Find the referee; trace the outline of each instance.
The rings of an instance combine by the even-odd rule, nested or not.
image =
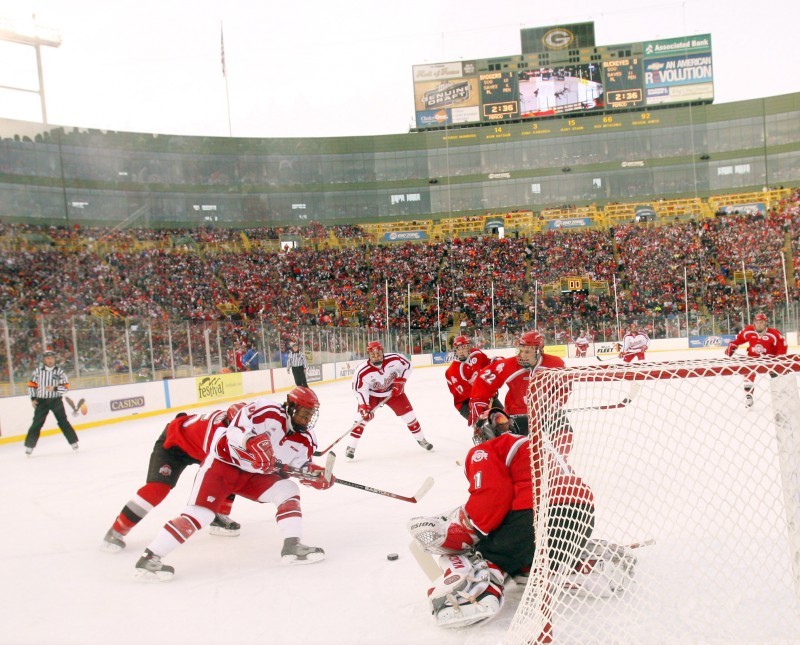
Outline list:
[[[296,386],[308,387],[306,376],[307,360],[304,352],[300,352],[297,341],[292,341],[290,345],[290,351],[287,357],[287,373],[291,371]]]
[[[38,442],[40,432],[48,413],[52,411],[60,428],[73,450],[78,450],[78,438],[74,429],[67,418],[62,398],[69,388],[68,378],[63,370],[55,365],[55,354],[51,351],[45,351],[43,355],[43,363],[36,368],[28,384],[29,392],[34,410],[33,420],[25,439],[25,451],[27,455],[31,455]]]

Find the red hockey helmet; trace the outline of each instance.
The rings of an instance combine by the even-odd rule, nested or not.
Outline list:
[[[299,386],[290,391],[287,397],[287,401],[296,407],[314,410],[319,409],[319,400],[316,394],[308,387]]]
[[[286,411],[291,420],[292,428],[301,431],[310,431],[315,426],[319,413],[319,400],[317,396],[310,388],[299,386],[290,391],[287,397]]]
[[[518,347],[534,347],[543,348],[545,343],[544,338],[537,330],[523,332],[518,341]]]
[[[243,402],[238,402],[230,405],[226,412],[226,418],[228,423],[230,423],[242,408],[247,405]]]
[[[367,352],[376,351],[384,352],[383,347],[380,341],[372,341],[368,343],[367,348]]]
[[[754,321],[762,321],[766,322],[767,320],[767,315],[762,312],[760,312],[754,315]]]
[[[453,347],[456,348],[462,346],[469,346],[471,345],[470,341],[467,336],[463,335],[458,335],[460,336],[455,337],[453,341]]]

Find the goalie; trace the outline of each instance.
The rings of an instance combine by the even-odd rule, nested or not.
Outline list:
[[[461,627],[490,619],[499,612],[503,604],[505,580],[510,577],[524,585],[536,552],[533,511],[535,499],[543,499],[548,509],[549,567],[548,580],[556,571],[564,578],[573,571],[582,551],[586,548],[594,526],[594,503],[592,491],[572,470],[549,443],[542,444],[538,434],[526,437],[514,433],[513,421],[499,408],[492,408],[481,415],[476,426],[482,442],[470,449],[465,462],[465,474],[469,482],[469,496],[465,504],[446,516],[416,517],[410,520],[409,529],[421,550],[437,557],[442,573],[428,592],[433,615],[441,627]],[[549,466],[551,480],[547,491],[539,491],[544,458]],[[538,466],[531,468],[531,450]]]

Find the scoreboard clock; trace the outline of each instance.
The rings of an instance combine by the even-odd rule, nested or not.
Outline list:
[[[610,107],[620,109],[644,106],[644,100],[642,68],[642,57],[629,57],[603,61],[602,65],[606,100],[606,104]]]
[[[492,122],[519,118],[518,81],[516,72],[497,72],[483,73],[479,75],[479,84],[481,99],[482,111],[481,115],[484,122]]]

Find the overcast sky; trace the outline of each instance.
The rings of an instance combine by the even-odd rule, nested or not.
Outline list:
[[[520,29],[593,20],[598,46],[706,33],[712,34],[716,104],[800,91],[800,80],[790,64],[798,60],[794,1],[700,0],[649,2],[642,0],[574,0],[568,3],[521,0],[405,0],[396,3],[377,0],[302,0],[291,2],[240,0],[0,0],[0,18],[27,19],[35,12],[39,23],[54,27],[61,33],[61,47],[42,49],[48,123],[116,130],[223,136],[274,137],[394,134],[407,132],[414,120],[412,65],[520,54]],[[34,48],[0,42],[0,86],[38,86]],[[0,90],[0,117],[41,121],[37,94]],[[222,75],[219,25],[223,24],[227,78]]]

